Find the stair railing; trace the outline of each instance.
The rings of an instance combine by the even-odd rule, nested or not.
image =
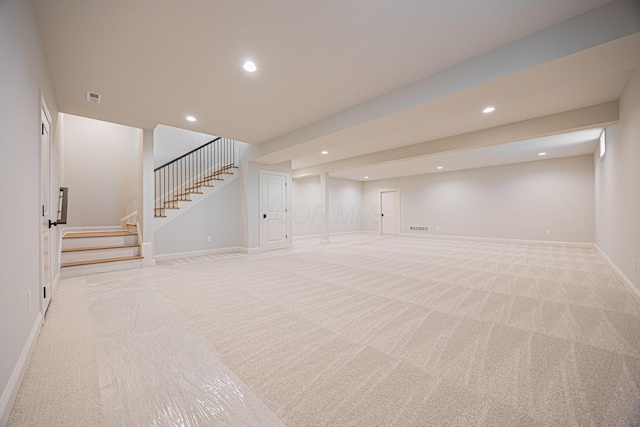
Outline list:
[[[236,168],[236,141],[225,138],[219,137],[159,167],[154,169],[155,191],[154,217],[164,217],[167,209],[177,209],[179,201],[190,201],[190,195],[202,193],[202,187],[211,187],[215,181],[222,180],[221,175],[228,173],[230,169]]]

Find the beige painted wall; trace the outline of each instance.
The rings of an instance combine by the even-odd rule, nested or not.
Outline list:
[[[400,189],[401,207],[401,232],[420,234],[583,242],[594,242],[594,197],[592,156],[582,156],[466,170],[368,182],[364,183],[364,212],[367,230],[379,231],[379,191],[383,189]],[[409,231],[409,226],[429,226],[429,232]]]
[[[321,202],[320,179],[319,175],[310,177],[300,178],[292,181],[292,223],[293,237],[298,237],[316,235],[320,235],[321,231]]]
[[[116,124],[70,115],[64,115],[64,172],[63,185],[69,188],[68,214],[67,225],[72,227],[81,226],[120,226],[120,219],[137,209],[138,175],[138,138],[137,129]]]
[[[329,195],[329,232],[334,233],[358,231],[362,229],[363,213],[363,182],[332,177],[328,177]],[[293,179],[292,189],[293,209],[293,237],[320,235],[322,215],[320,176]]]
[[[190,151],[199,147],[216,138],[215,136],[200,133],[183,129],[176,128],[163,125],[158,125],[154,130],[154,167],[158,167],[175,159]]]
[[[640,263],[640,69],[635,69],[623,92],[620,102],[620,119],[617,125],[607,128],[607,155],[601,162],[598,155],[594,155],[595,171],[595,242],[610,258],[638,289],[640,289],[640,273],[633,270],[633,259]]]
[[[0,425],[5,425],[9,408],[2,407],[10,401],[10,377],[19,370],[18,361],[38,318],[39,306],[40,200],[39,162],[40,96],[41,90],[54,122],[51,134],[57,136],[57,123],[58,111],[31,1],[25,0],[1,0],[0,5],[0,151],[0,194],[7,203],[1,211],[0,230],[1,239],[0,248]],[[52,157],[52,182],[55,187],[58,182],[60,141],[54,139]],[[27,304],[27,292],[31,292],[31,309]]]

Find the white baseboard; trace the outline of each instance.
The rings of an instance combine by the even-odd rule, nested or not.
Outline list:
[[[162,261],[176,259],[210,255],[228,253],[233,253],[242,252],[241,248],[237,247],[227,247],[229,248],[224,248],[205,250],[196,251],[184,252],[169,254],[156,255],[155,258],[156,261]]]
[[[608,256],[597,244],[592,244],[596,249],[605,259],[614,272],[623,283],[627,289],[638,303],[640,303],[640,291],[631,281],[619,268]]]
[[[584,247],[593,248],[593,243],[574,242],[554,241],[546,241],[522,239],[495,238],[487,237],[456,236],[446,235],[419,234],[405,233],[401,233],[400,237],[425,238],[437,238],[451,240],[457,240],[486,241],[500,243],[508,243],[531,244],[540,245],[561,246]]]
[[[322,236],[319,234],[315,234],[311,235],[295,236],[291,237],[293,241],[298,240],[311,239],[315,238],[319,238]]]
[[[153,246],[151,242],[143,242],[140,247],[141,253],[143,257],[142,262],[142,267],[150,267],[156,265],[156,259],[153,252]]]
[[[260,247],[250,248],[242,247],[238,247],[238,252],[245,254],[253,254],[262,252],[262,250]]]
[[[52,290],[51,295],[54,296],[60,281],[60,271],[58,271],[55,277],[52,282]]]
[[[14,402],[16,398],[28,366],[34,348],[42,326],[42,314],[39,312],[28,338],[6,386],[0,397],[0,426],[6,426]]]

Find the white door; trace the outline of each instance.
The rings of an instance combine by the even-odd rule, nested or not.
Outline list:
[[[287,176],[268,172],[261,172],[261,180],[260,184],[261,198],[261,224],[260,228],[261,236],[261,248],[264,250],[281,249],[287,247]]]
[[[399,190],[390,190],[388,191],[381,191],[380,195],[381,215],[381,234],[386,234],[395,235],[399,234]]]
[[[50,170],[50,149],[51,145],[50,136],[50,120],[48,115],[44,109],[41,110],[41,137],[40,142],[41,164],[41,181],[40,185],[41,203],[41,285],[40,293],[41,303],[41,311],[44,315],[48,309],[51,298],[52,287],[51,286],[51,235],[49,222],[51,218]]]

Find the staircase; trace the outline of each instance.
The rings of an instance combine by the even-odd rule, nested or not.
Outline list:
[[[154,217],[158,219],[154,229],[161,227],[176,217],[182,203],[196,204],[208,196],[217,185],[216,190],[233,181],[237,157],[235,141],[224,138],[217,138],[165,164],[154,170],[155,188]],[[63,232],[60,257],[61,265],[61,277],[70,277],[88,274],[142,267],[142,241],[138,224],[125,222],[134,222],[138,212],[134,212],[121,220],[122,228],[113,228],[103,231],[85,231]],[[187,210],[191,206],[182,206]]]
[[[127,224],[126,229],[107,231],[69,232],[64,234],[62,238],[61,261],[61,277],[72,277],[87,274],[141,267],[142,254],[137,224]]]
[[[180,204],[184,202],[193,202],[192,195],[204,194],[206,188],[213,188],[217,182],[224,181],[226,175],[233,175],[236,164],[236,141],[219,137],[159,167],[154,170],[155,188],[155,196],[154,217],[159,218],[167,218],[167,210],[180,209]]]

